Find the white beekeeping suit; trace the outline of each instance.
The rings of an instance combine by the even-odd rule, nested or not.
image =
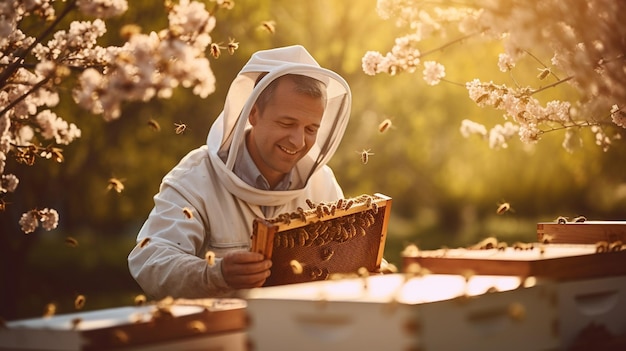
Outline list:
[[[224,109],[211,127],[206,145],[190,152],[177,166],[164,177],[159,192],[154,198],[155,206],[141,229],[137,239],[138,244],[128,256],[130,272],[144,290],[155,299],[167,296],[192,298],[227,295],[232,291],[225,282],[221,270],[221,257],[231,250],[249,250],[253,219],[257,217],[273,217],[280,213],[293,211],[298,207],[306,208],[306,199],[316,202],[333,201],[343,197],[343,193],[327,163],[336,151],[348,123],[351,105],[351,92],[345,80],[335,73],[320,66],[301,45],[256,52],[233,81],[227,94]],[[257,97],[270,82],[286,73],[310,76],[322,82],[326,88],[327,103],[314,146],[296,165],[292,172],[291,186],[285,191],[261,190],[245,183],[233,171],[240,149],[245,147],[245,133],[251,126],[248,117]],[[217,255],[214,266],[208,265],[203,257],[209,249]]]

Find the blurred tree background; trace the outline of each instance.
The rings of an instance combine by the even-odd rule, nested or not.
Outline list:
[[[187,90],[178,89],[172,99],[126,105],[121,118],[109,123],[74,106],[69,93],[62,97],[62,115],[82,129],[82,137],[65,149],[65,164],[38,161],[32,168],[7,159],[7,167],[20,178],[20,184],[0,218],[2,233],[2,290],[0,317],[10,319],[40,316],[46,303],[56,302],[58,313],[73,312],[76,294],[86,295],[86,310],[132,304],[134,296],[142,292],[128,273],[126,258],[135,243],[136,234],[151,209],[162,177],[190,150],[204,143],[211,124],[221,110],[229,84],[254,51],[292,44],[304,45],[320,64],[343,75],[353,89],[352,118],[342,143],[331,163],[347,197],[381,192],[393,198],[385,258],[400,266],[400,250],[410,242],[427,249],[468,245],[490,235],[504,241],[534,241],[537,222],[552,221],[558,216],[583,216],[596,220],[621,220],[626,213],[626,148],[622,139],[605,153],[595,143],[590,133],[579,150],[570,154],[561,147],[563,132],[547,132],[537,145],[525,145],[515,139],[506,149],[491,150],[483,140],[465,138],[458,132],[462,119],[486,120],[498,118],[497,112],[478,108],[462,86],[444,83],[431,88],[416,74],[366,76],[361,69],[361,58],[367,50],[388,51],[397,33],[393,23],[381,20],[376,13],[376,0],[347,1],[236,0],[233,10],[217,13],[218,24],[211,37],[219,43],[234,37],[241,45],[232,57],[225,52],[211,63],[217,79],[217,92],[202,100]],[[440,52],[433,58],[446,64],[446,78],[461,84],[475,77],[505,82],[511,77],[497,70],[497,54],[500,48],[468,43]],[[147,32],[164,24],[166,20],[161,4],[146,0],[133,0],[126,15],[108,21],[107,41],[120,45],[119,27],[136,22]],[[56,230],[25,235],[18,227],[19,215],[35,206],[57,208],[61,222]],[[514,69],[516,80],[536,80],[537,67],[530,62]],[[561,88],[545,92],[539,99],[565,98],[574,92]],[[121,193],[106,190],[110,177],[122,180],[125,188]],[[388,117],[394,124],[385,134],[378,131],[378,124]],[[511,204],[511,211],[498,215],[496,209],[503,201]],[[78,239],[78,247],[69,247],[63,242],[68,235]],[[364,149],[372,153],[367,164],[361,164],[360,153]],[[156,120],[162,128],[157,132],[148,125],[150,119]],[[186,124],[185,133],[175,133],[176,124]]]

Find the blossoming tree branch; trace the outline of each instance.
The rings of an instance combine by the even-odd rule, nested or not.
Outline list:
[[[459,128],[464,136],[479,135],[489,142],[491,148],[507,147],[507,141],[516,135],[525,143],[536,143],[544,133],[559,130],[565,130],[564,148],[570,152],[581,143],[579,130],[587,129],[594,133],[596,143],[606,151],[614,140],[625,133],[626,123],[626,28],[622,23],[622,14],[626,12],[626,2],[610,0],[550,0],[534,1],[512,0],[423,1],[413,0],[377,0],[377,12],[384,19],[395,20],[396,25],[406,29],[406,34],[397,38],[391,50],[385,54],[369,50],[362,58],[363,71],[369,75],[384,73],[395,75],[404,72],[412,73],[421,70],[426,84],[435,85],[443,81],[464,86],[470,97],[478,106],[503,111],[504,121],[488,129],[485,125],[466,119]],[[430,55],[456,45],[463,45],[471,40],[487,43],[500,43],[503,50],[493,61],[500,71],[513,73],[519,60],[530,58],[537,66],[536,86],[529,86],[516,82],[511,86],[477,78],[463,84],[446,79],[445,67],[440,63],[429,59]],[[541,93],[566,86],[572,87],[578,94],[574,101],[552,100],[542,104],[539,98]],[[432,43],[433,39],[441,40],[442,45],[426,48],[424,42]]]
[[[124,13],[128,8],[127,0],[42,0],[38,1],[2,1],[0,5],[0,211],[7,206],[6,196],[17,188],[20,179],[6,170],[7,157],[13,157],[20,163],[31,165],[38,159],[50,159],[57,162],[63,162],[63,147],[81,136],[81,130],[73,123],[68,122],[53,111],[59,102],[59,86],[73,74],[77,82],[71,94],[76,104],[108,121],[121,117],[121,103],[128,101],[148,101],[154,98],[169,98],[176,87],[192,88],[194,94],[204,98],[215,91],[215,80],[207,54],[219,57],[221,50],[226,50],[232,55],[239,45],[232,39],[225,45],[213,41],[210,35],[216,24],[215,11],[232,8],[233,0],[213,0],[212,9],[208,10],[203,2],[181,0],[177,3],[165,1],[168,27],[157,32],[143,33],[137,25],[129,24],[122,28],[121,33],[126,42],[121,46],[100,47],[97,42],[106,32],[105,20]],[[24,233],[31,233],[41,226],[48,231],[57,227],[59,216],[55,208],[31,209],[22,215],[19,223]],[[90,19],[70,21],[69,28],[59,28],[72,14]],[[34,22],[38,25],[24,26],[25,21]]]

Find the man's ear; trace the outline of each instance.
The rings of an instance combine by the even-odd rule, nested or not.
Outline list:
[[[258,122],[260,112],[258,107],[257,104],[254,104],[250,112],[248,119],[249,119],[249,123],[253,126],[255,126]]]

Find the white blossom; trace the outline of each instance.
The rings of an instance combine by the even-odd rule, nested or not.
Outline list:
[[[423,76],[427,84],[432,85],[436,85],[440,82],[441,78],[445,77],[445,67],[441,64],[434,61],[426,61],[422,64],[424,65]]]

